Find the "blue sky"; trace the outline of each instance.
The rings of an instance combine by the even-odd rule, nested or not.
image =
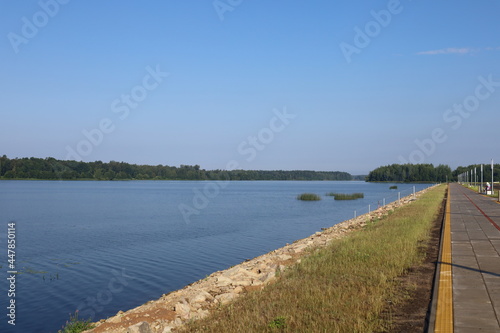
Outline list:
[[[500,160],[496,127],[500,122],[500,19],[500,3],[493,1],[265,1],[228,0],[214,1],[96,1],[56,0],[26,1],[5,0],[0,3],[0,117],[0,153],[12,157],[49,157],[167,165],[198,164],[205,168],[340,170],[362,175],[381,165],[404,162],[464,165]]]

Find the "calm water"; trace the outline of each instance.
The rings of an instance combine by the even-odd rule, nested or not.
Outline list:
[[[367,212],[369,203],[374,208],[387,197],[387,202],[396,200],[399,190],[404,195],[411,194],[414,185],[397,184],[398,190],[389,190],[390,184],[378,184],[359,182],[197,182],[181,181],[74,182],[23,181],[0,181],[0,275],[1,311],[0,332],[56,332],[77,308],[83,316],[96,320],[113,315],[120,310],[127,310],[198,280],[215,271],[224,269],[292,242],[352,217],[356,209],[358,215]],[[16,269],[23,273],[16,276],[16,327],[7,324],[8,300],[7,223],[16,221]],[[304,202],[294,199],[299,193],[310,192],[322,195],[331,191],[344,193],[363,192],[366,198],[353,201],[335,201],[329,196],[318,202]],[[416,191],[428,186],[417,184]]]

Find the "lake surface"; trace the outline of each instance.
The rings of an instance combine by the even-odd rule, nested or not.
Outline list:
[[[374,209],[386,199],[387,203],[397,200],[399,191],[402,196],[411,194],[415,185],[417,191],[430,186],[426,184],[384,184],[347,181],[254,181],[244,182],[162,181],[114,181],[106,182],[64,181],[0,181],[0,303],[1,313],[0,332],[57,332],[69,318],[69,314],[78,309],[82,317],[98,320],[132,308],[205,277],[215,271],[224,269],[248,259],[258,256],[345,220],[368,212],[368,204]],[[7,316],[10,297],[6,297],[9,288],[7,248],[8,222],[16,221],[16,270],[22,274],[16,275],[16,326],[9,325]],[[336,201],[324,195],[328,192],[354,193],[363,192],[366,197],[353,201]],[[322,195],[322,201],[306,202],[296,200],[296,196],[306,191]],[[390,185],[397,185],[399,190],[389,190]]]

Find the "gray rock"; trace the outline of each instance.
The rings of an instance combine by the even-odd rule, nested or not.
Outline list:
[[[275,278],[275,271],[273,271],[266,274],[260,278],[258,279],[264,284],[265,284],[269,282]]]
[[[153,333],[148,323],[146,322],[141,322],[131,326],[127,329],[127,333]]]
[[[216,285],[220,287],[224,286],[228,286],[228,285],[232,284],[233,281],[229,278],[225,276],[219,276],[217,279],[217,283]]]
[[[251,278],[245,279],[236,278],[238,279],[233,282],[233,285],[238,286],[248,286],[252,285],[252,280]]]
[[[197,320],[202,319],[208,316],[211,313],[207,310],[201,310],[201,309],[196,312],[197,313],[192,313],[191,318],[192,319]]]
[[[294,249],[295,253],[299,253],[303,251],[307,246],[306,244],[300,244],[302,245],[298,245],[294,247]]]
[[[181,318],[185,319],[189,317],[190,310],[190,306],[187,304],[181,303],[177,303],[175,306],[175,311]]]
[[[226,277],[230,277],[235,274],[238,273],[241,268],[237,266],[233,267],[225,271],[222,275]]]
[[[284,254],[282,256],[281,254],[278,258],[279,260],[283,260],[283,261],[287,260],[292,259],[292,256]]]
[[[200,291],[200,292],[194,295],[189,299],[189,303],[193,304],[194,303],[202,303],[207,301],[207,299],[209,300],[213,300],[213,296],[208,293],[209,292],[204,291]]]
[[[223,305],[228,303],[235,299],[237,296],[236,294],[232,293],[224,293],[226,294],[217,295],[215,298]]]

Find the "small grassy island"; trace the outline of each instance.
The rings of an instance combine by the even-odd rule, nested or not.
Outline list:
[[[311,193],[304,193],[298,196],[297,197],[298,200],[307,201],[317,201],[321,200],[321,197],[315,194]]]
[[[360,198],[364,198],[364,193],[356,193],[348,194],[329,192],[331,193],[327,193],[327,196],[333,196],[335,200],[355,200]]]

